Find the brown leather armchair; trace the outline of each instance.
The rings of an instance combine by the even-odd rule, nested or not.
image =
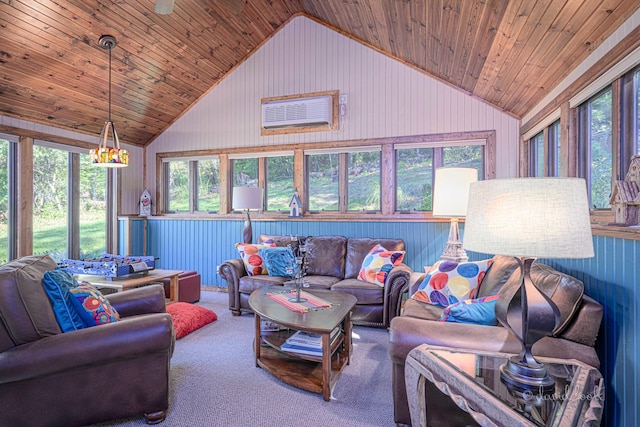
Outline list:
[[[108,300],[121,316],[119,322],[62,333],[41,282],[45,272],[56,268],[56,264],[49,256],[28,256],[0,266],[0,425],[13,426],[76,426],[129,417],[144,415],[150,424],[164,421],[168,407],[168,385],[170,362],[175,342],[171,317],[165,310],[164,288],[158,284],[108,296]]]
[[[397,425],[411,425],[405,382],[405,359],[412,349],[422,344],[469,350],[519,354],[521,346],[515,335],[502,326],[489,326],[459,323],[438,322],[443,308],[408,299],[405,304],[401,315],[393,318],[389,330],[389,353],[392,363],[392,382],[394,405],[394,420]],[[561,311],[561,326],[550,336],[543,338],[533,346],[533,355],[565,359],[575,359],[597,368],[601,363],[594,348],[603,314],[603,306],[583,293],[583,283],[544,264],[534,263],[531,272],[534,283],[554,301]],[[518,265],[514,258],[496,255],[490,268],[480,284],[479,297],[498,294],[504,289],[519,285],[520,275]],[[450,400],[434,394],[428,397],[437,405],[446,408]],[[415,273],[409,289],[409,295],[415,292],[415,283],[419,283],[424,275]],[[451,419],[447,417],[446,422],[454,423]]]

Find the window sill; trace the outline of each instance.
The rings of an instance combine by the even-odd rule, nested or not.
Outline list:
[[[605,224],[592,224],[592,233],[593,235],[617,238],[633,240],[640,240],[640,226],[636,226],[628,227],[615,225]]]
[[[297,221],[344,222],[449,222],[449,218],[433,217],[431,212],[419,212],[397,213],[390,215],[384,215],[380,212],[370,213],[350,212],[346,213],[330,212],[304,213],[302,217],[289,218],[288,213],[268,212],[259,213],[257,212],[250,212],[250,217],[252,221]],[[200,212],[194,213],[180,212],[182,213],[165,213],[148,217],[149,219],[160,220],[245,220],[245,213],[221,214]]]

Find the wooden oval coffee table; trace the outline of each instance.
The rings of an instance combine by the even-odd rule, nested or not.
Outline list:
[[[250,295],[249,304],[255,313],[255,333],[254,350],[256,366],[261,367],[274,376],[287,384],[312,392],[321,394],[326,402],[330,400],[331,390],[344,366],[350,363],[351,343],[351,311],[358,300],[352,295],[341,292],[311,289],[303,290],[330,303],[331,307],[320,309],[312,309],[304,313],[295,312],[268,297],[267,292],[282,292],[289,289],[281,286],[273,286],[256,290]],[[280,350],[280,346],[296,331],[303,331],[322,335],[322,355],[318,356],[291,353]],[[267,320],[289,328],[288,330],[265,332],[261,332],[261,320]],[[339,327],[338,333],[331,338],[332,332]]]

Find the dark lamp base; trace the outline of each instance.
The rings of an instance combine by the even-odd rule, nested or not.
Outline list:
[[[540,363],[536,366],[531,367],[517,357],[519,356],[514,356],[504,365],[500,367],[500,377],[510,391],[523,394],[526,393],[532,396],[541,395],[552,395],[555,391],[555,380],[548,375],[546,367]]]

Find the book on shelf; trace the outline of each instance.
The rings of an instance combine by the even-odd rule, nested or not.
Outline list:
[[[288,338],[281,346],[281,350],[295,353],[313,355],[318,356],[322,354],[322,336],[319,334],[301,331],[297,331]],[[339,326],[330,333],[330,341],[333,341],[340,331]]]
[[[281,351],[292,353],[322,357],[322,347],[311,347],[302,345],[298,345],[285,342],[280,347]]]

